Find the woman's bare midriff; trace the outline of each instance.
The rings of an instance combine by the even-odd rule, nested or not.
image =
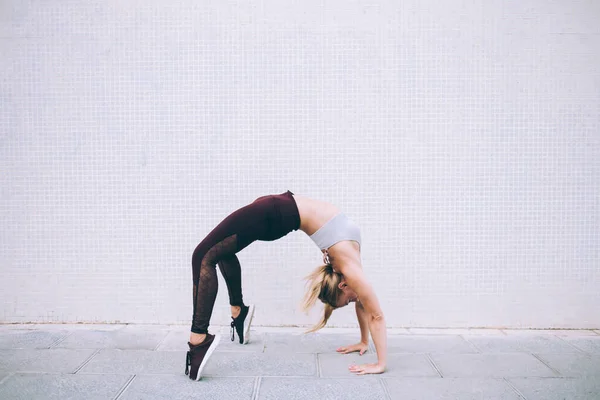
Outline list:
[[[303,196],[293,195],[297,205],[300,217],[300,229],[309,236],[316,232],[323,225],[340,212],[340,210],[335,206],[327,202],[311,199]]]
[[[300,229],[310,236],[336,215],[341,211],[335,206],[327,202],[311,199],[303,196],[293,195],[298,208],[301,222]],[[326,250],[321,250],[333,265],[341,263],[352,262],[360,264],[360,247],[357,242],[344,240],[335,244]]]

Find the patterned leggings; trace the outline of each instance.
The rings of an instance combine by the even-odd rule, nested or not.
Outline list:
[[[297,207],[290,191],[277,195],[272,195],[260,197],[252,203],[236,211],[223,220],[196,248],[192,257],[193,285],[193,317],[191,331],[195,333],[207,333],[218,289],[218,279],[216,273],[217,265],[225,281],[228,289],[230,305],[235,306],[243,306],[241,270],[240,264],[236,254],[255,240],[271,241],[283,237],[293,230],[297,230],[300,225],[300,219]]]

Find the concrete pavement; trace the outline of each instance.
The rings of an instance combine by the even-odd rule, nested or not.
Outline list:
[[[553,331],[463,330],[451,329],[389,329],[388,334],[388,370],[382,375],[354,376],[347,369],[351,363],[373,362],[375,358],[373,345],[366,355],[341,355],[334,352],[338,346],[357,342],[358,329],[325,329],[315,334],[304,335],[297,328],[255,328],[251,333],[251,342],[245,346],[230,341],[228,327],[213,327],[210,331],[222,334],[221,343],[205,369],[205,377],[199,382],[190,381],[184,374],[186,343],[189,333],[188,326],[150,325],[0,325],[0,399],[262,399],[489,399],[527,399],[531,400],[578,399],[600,400],[600,330]]]

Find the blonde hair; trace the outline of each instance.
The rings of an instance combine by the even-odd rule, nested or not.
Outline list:
[[[318,267],[304,279],[308,280],[306,284],[307,290],[302,305],[303,311],[307,313],[315,304],[318,298],[325,304],[323,317],[320,322],[305,333],[315,332],[325,326],[333,311],[337,306],[337,302],[340,291],[338,286],[342,279],[342,274],[334,271],[331,264],[327,264]]]

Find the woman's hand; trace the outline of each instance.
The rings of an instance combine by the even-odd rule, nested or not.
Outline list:
[[[359,352],[359,356],[365,353],[368,349],[368,344],[361,342],[359,342],[359,343],[347,346],[343,346],[338,348],[336,351],[339,353],[346,354],[354,352]]]
[[[379,364],[363,364],[361,365],[351,365],[349,368],[350,371],[357,374],[357,375],[372,374],[379,374],[384,372],[386,367]]]

